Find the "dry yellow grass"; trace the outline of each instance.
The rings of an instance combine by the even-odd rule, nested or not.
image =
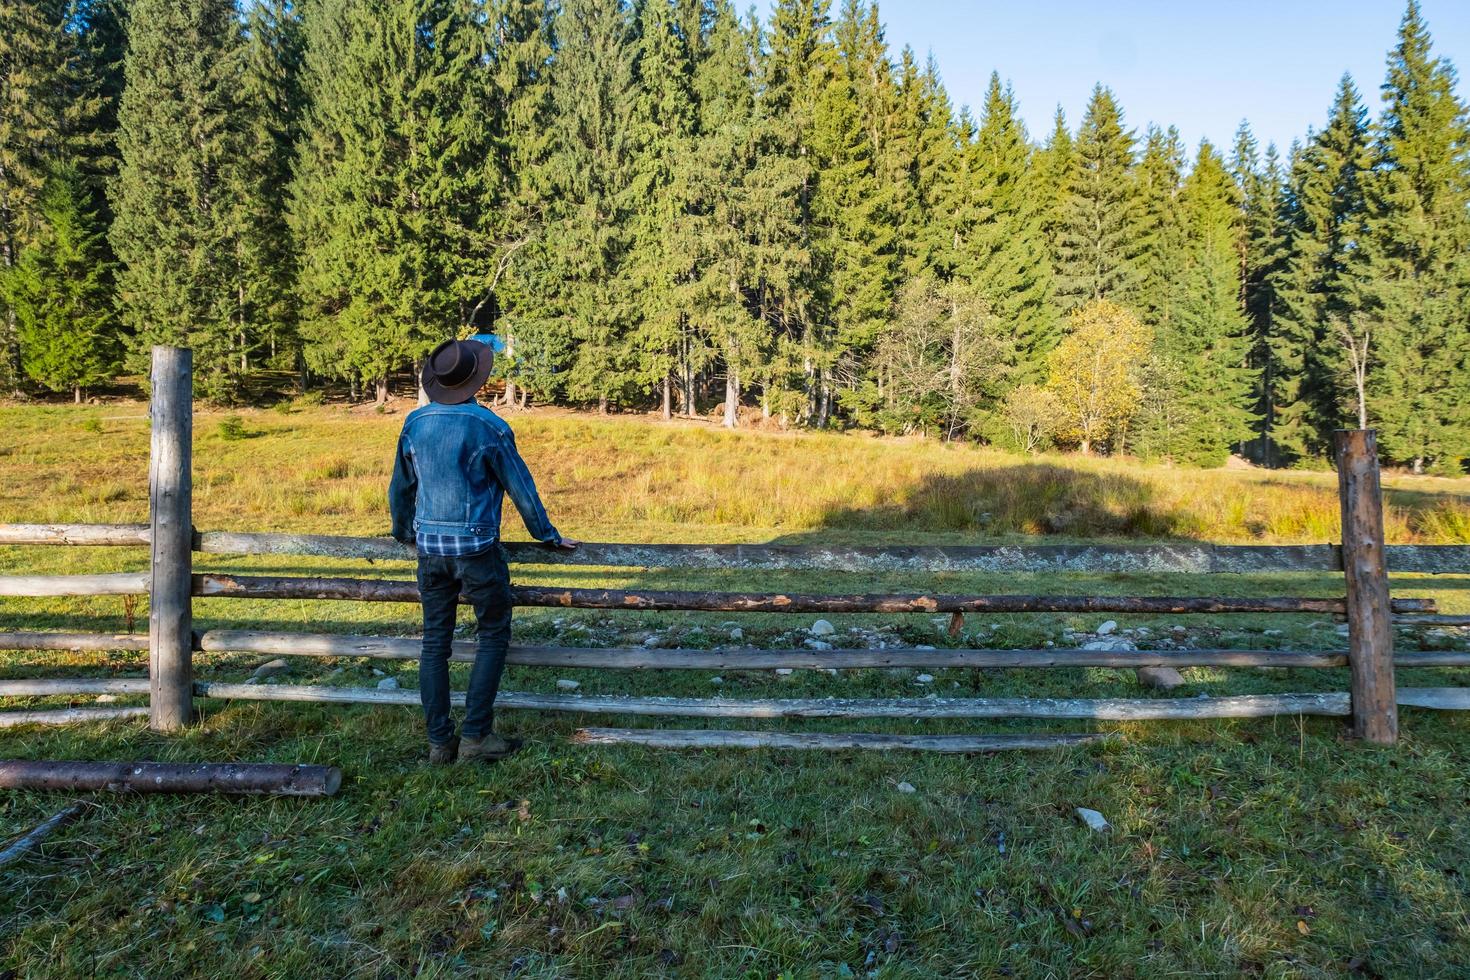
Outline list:
[[[1273,543],[1323,542],[1337,538],[1338,508],[1333,474],[1230,469],[1207,471],[1144,465],[1136,461],[1056,455],[1025,457],[967,445],[833,433],[728,432],[702,423],[663,423],[639,417],[606,418],[553,411],[512,414],[520,445],[560,526],[582,537],[668,541],[798,540],[819,534],[846,540],[945,541],[1011,539],[1019,537],[1180,539]],[[286,414],[264,411],[243,414],[245,439],[221,436],[223,415],[201,411],[196,421],[195,512],[199,526],[380,534],[386,527],[385,493],[390,457],[403,416],[319,406]],[[0,488],[0,520],[140,521],[146,517],[147,423],[141,403],[93,408],[0,408],[0,455],[7,478]],[[1390,474],[1387,525],[1392,542],[1470,542],[1470,481]]]

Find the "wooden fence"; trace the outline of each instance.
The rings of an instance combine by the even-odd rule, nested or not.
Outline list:
[[[1393,653],[1394,622],[1470,626],[1470,617],[1439,615],[1432,601],[1389,596],[1388,572],[1470,572],[1470,546],[1385,546],[1374,433],[1355,430],[1338,433],[1336,446],[1343,524],[1342,545],[965,546],[866,548],[832,546],[583,544],[576,552],[551,552],[531,544],[506,545],[511,562],[611,567],[764,570],[1178,573],[1342,572],[1346,591],[1340,599],[1287,596],[1252,598],[1069,595],[807,594],[515,587],[516,605],[566,608],[806,613],[949,613],[951,632],[958,632],[966,613],[1313,613],[1346,617],[1348,651],[1188,650],[765,649],[717,650],[511,646],[510,664],[637,669],[805,669],[1001,667],[1350,667],[1351,689],[1345,693],[1118,699],[948,698],[748,700],[501,693],[503,708],[595,714],[743,718],[1055,718],[1120,720],[1254,717],[1283,714],[1348,715],[1355,735],[1380,744],[1397,740],[1399,706],[1470,710],[1470,688],[1395,689],[1394,667],[1470,667],[1470,651]],[[316,535],[196,531],[191,517],[191,359],[188,350],[159,347],[153,350],[150,521],[147,525],[0,525],[0,545],[149,546],[152,555],[148,573],[0,576],[0,596],[149,595],[149,635],[2,631],[0,648],[23,650],[149,650],[148,679],[33,679],[0,681],[0,697],[148,693],[150,725],[158,731],[177,731],[191,722],[194,697],[371,704],[417,704],[417,692],[304,685],[252,685],[194,680],[194,653],[237,652],[314,657],[416,658],[417,638],[193,628],[192,597],[281,598],[416,602],[415,583],[377,579],[194,574],[193,553],[408,560],[413,550],[389,539]],[[1079,744],[1096,735],[890,735],[613,729],[580,729],[575,738],[590,744],[618,742],[666,746],[893,747],[966,752]],[[0,712],[0,726],[138,716],[145,708],[111,707]],[[473,643],[457,641],[454,660],[472,660]]]

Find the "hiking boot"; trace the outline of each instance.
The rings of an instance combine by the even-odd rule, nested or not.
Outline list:
[[[521,739],[507,739],[491,732],[481,739],[464,738],[461,744],[458,759],[463,762],[472,761],[482,761],[491,762],[503,759],[515,753],[522,745]]]
[[[454,762],[458,754],[461,740],[457,737],[448,742],[442,743],[430,742],[429,760],[432,765],[446,765]]]

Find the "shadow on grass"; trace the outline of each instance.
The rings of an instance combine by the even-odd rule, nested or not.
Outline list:
[[[1111,473],[1092,473],[1046,463],[992,468],[975,468],[959,474],[930,474],[911,484],[897,487],[887,503],[874,507],[836,507],[822,515],[821,529],[884,531],[960,532],[981,535],[1009,534],[1163,538],[1184,535],[1190,522],[1157,500],[1153,486],[1130,477]],[[774,543],[797,544],[812,540],[822,532],[779,537]]]

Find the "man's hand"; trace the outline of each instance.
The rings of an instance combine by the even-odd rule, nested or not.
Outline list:
[[[553,550],[564,551],[573,551],[578,548],[581,542],[575,539],[563,536],[560,540],[554,543],[548,543],[547,546]]]

